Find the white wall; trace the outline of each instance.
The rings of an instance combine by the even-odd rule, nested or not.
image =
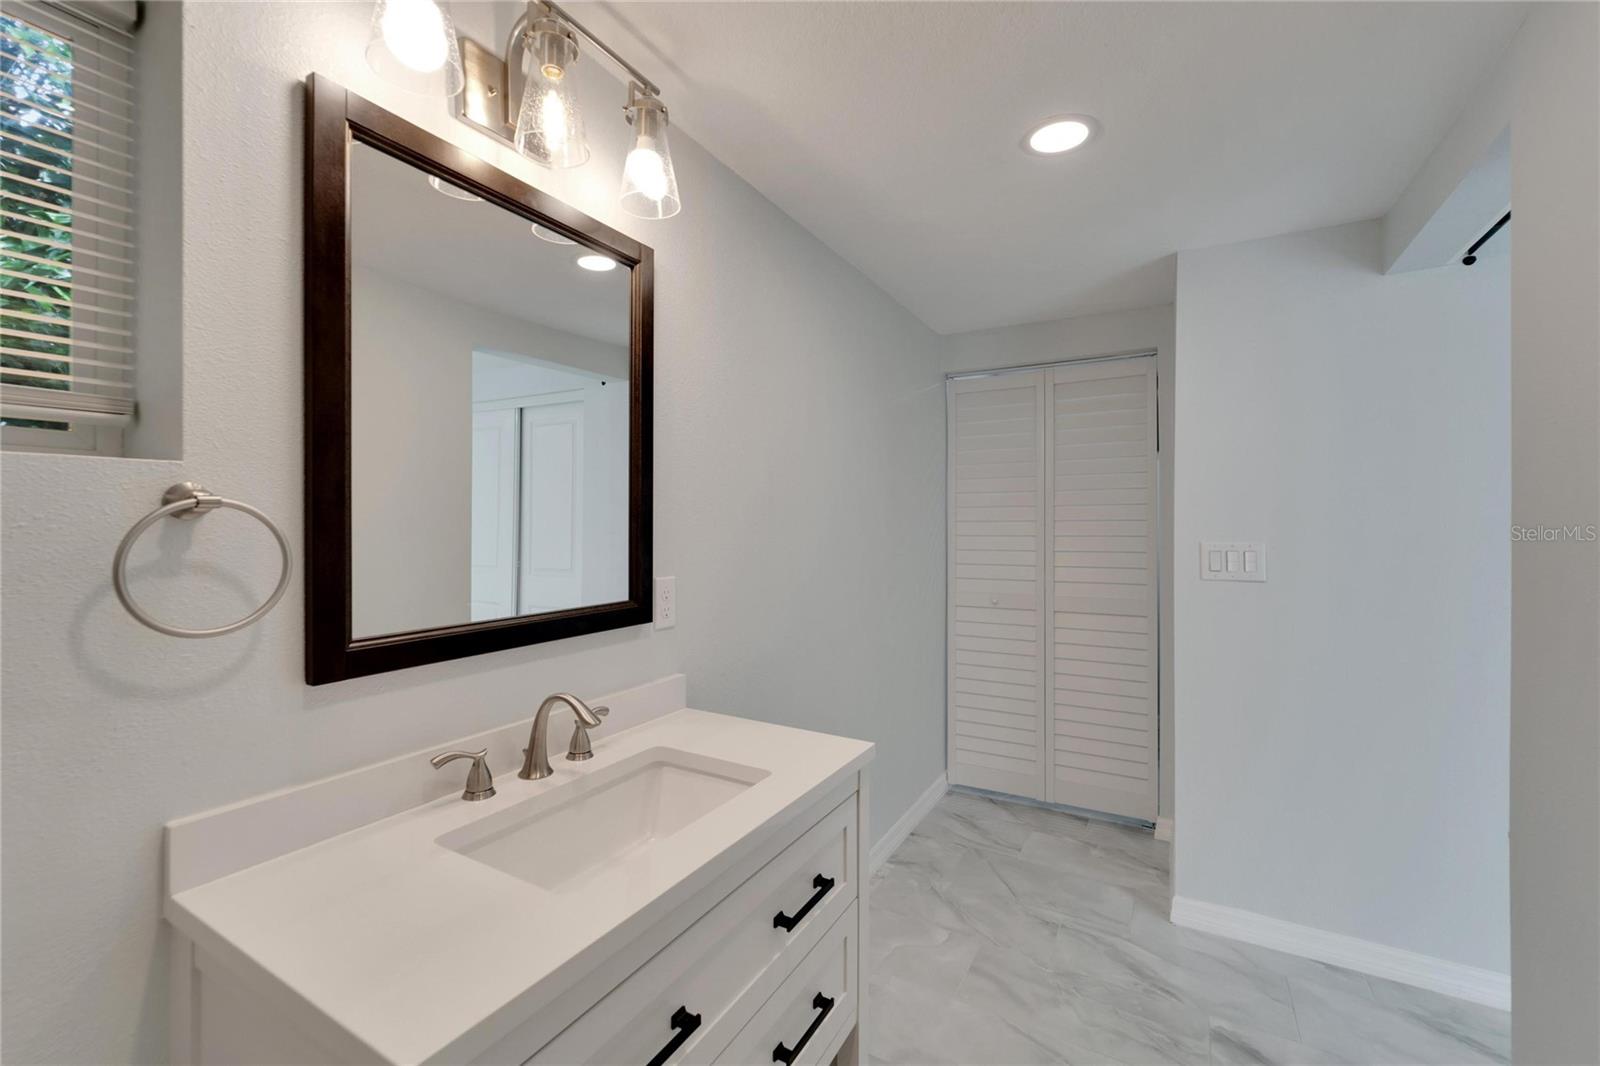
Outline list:
[[[536,359],[496,350],[479,349],[473,352],[472,401],[477,403],[576,390],[591,382],[599,389],[601,380],[622,385],[618,392],[627,393],[628,353],[622,349],[616,349],[619,358],[617,371],[605,373],[604,377],[571,371]]]
[[[1384,270],[1393,272],[1437,267],[1458,256],[1506,210],[1510,199],[1507,132],[1511,117],[1516,73],[1510,63],[1500,63],[1486,71],[1484,79],[1465,103],[1458,118],[1383,218]],[[1524,4],[1525,9],[1532,10],[1537,4]]]
[[[358,263],[352,266],[351,326],[352,632],[358,638],[469,621],[471,518],[472,352],[481,335],[475,324],[505,318],[486,311],[481,316],[449,297],[405,283]],[[510,335],[515,336],[515,321],[507,321]]]
[[[944,356],[946,373],[1060,361],[1136,351],[1155,350],[1160,389],[1158,417],[1159,454],[1160,570],[1159,684],[1160,818],[1174,818],[1173,790],[1175,700],[1172,679],[1173,571],[1172,528],[1174,432],[1173,415],[1177,384],[1174,335],[1174,308],[1166,306],[1081,316],[1066,319],[950,335]]]
[[[1514,1060],[1525,1063],[1600,1062],[1600,680],[1600,551],[1594,541],[1520,541],[1512,545],[1511,906]],[[1591,3],[1540,5],[1529,17],[1512,50],[1517,87],[1512,122],[1512,187],[1515,212],[1512,254],[1512,517],[1520,526],[1600,525],[1600,170],[1600,8]]]
[[[187,4],[184,46],[183,460],[166,461],[9,454],[4,457],[3,915],[6,1061],[89,1063],[160,1060],[166,1052],[166,956],[161,920],[160,827],[165,820],[529,716],[543,692],[601,693],[684,668],[696,705],[863,736],[881,743],[873,785],[874,825],[881,833],[943,769],[943,424],[936,337],[676,129],[672,143],[686,210],[665,224],[626,220],[613,209],[627,126],[609,119],[624,90],[596,64],[580,66],[595,157],[577,172],[545,173],[492,146],[432,103],[375,84],[362,62],[370,4]],[[655,246],[656,254],[656,571],[679,578],[678,629],[634,628],[312,689],[303,685],[300,585],[260,625],[221,640],[181,642],[138,627],[115,602],[106,573],[118,539],[170,483],[190,477],[265,509],[302,549],[301,77],[315,69]],[[169,616],[199,625],[247,610],[276,576],[271,540],[231,512],[152,532],[134,558],[138,593]],[[470,30],[481,10],[456,4],[457,23]]]
[[[1176,336],[1184,383],[1177,400],[1175,672],[1179,693],[1175,894],[1490,970],[1508,970],[1507,783],[1509,624],[1509,286],[1505,258],[1486,259],[1476,267],[1383,276],[1381,225],[1370,222],[1179,254]],[[1197,544],[1203,539],[1266,540],[1270,579],[1265,585],[1199,582]]]
[[[1400,268],[1446,249],[1461,204],[1489,206],[1481,161],[1504,141],[1511,147],[1507,175],[1490,188],[1506,185],[1515,208],[1512,254],[1512,521],[1520,527],[1584,528],[1600,521],[1600,330],[1597,195],[1600,179],[1599,9],[1594,3],[1533,4],[1519,33],[1385,219],[1386,251]],[[1511,795],[1511,918],[1514,1060],[1532,1063],[1600,1062],[1600,782],[1600,559],[1593,541],[1512,539]]]

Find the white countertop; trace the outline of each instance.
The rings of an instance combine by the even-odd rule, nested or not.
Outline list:
[[[492,1018],[503,1026],[532,1014],[575,980],[726,871],[754,842],[858,771],[873,755],[866,742],[685,708],[610,737],[594,734],[595,759],[576,764],[554,757],[555,776],[535,783],[507,774],[495,777],[496,797],[471,804],[452,795],[176,894],[166,904],[166,916],[185,934],[249,976],[276,984],[390,1062],[422,1062]],[[676,748],[765,770],[768,776],[670,837],[639,876],[597,878],[566,890],[548,891],[442,846],[438,837],[654,747]]]

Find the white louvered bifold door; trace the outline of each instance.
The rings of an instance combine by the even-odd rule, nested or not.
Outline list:
[[[1045,597],[1043,558],[1046,538],[1044,409],[1046,386],[1045,372],[951,381],[948,391],[949,531],[948,770],[951,783],[1046,799],[1046,732],[1044,695]]]
[[[1157,645],[1156,382],[1152,356],[1053,368],[1049,373],[1049,449],[1046,474],[1050,488],[1049,659],[1046,726],[1050,770],[1045,798],[1052,802],[1153,821],[1157,813]]]

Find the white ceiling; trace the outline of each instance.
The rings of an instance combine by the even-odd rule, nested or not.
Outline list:
[[[1522,19],[1523,5],[1492,3],[781,3],[574,3],[573,12],[663,84],[674,122],[937,331],[952,332],[1172,301],[1174,251],[1381,216],[1453,122],[1467,92],[1487,73]],[[1103,134],[1078,152],[1047,160],[1024,154],[1018,145],[1031,124],[1062,111],[1088,113],[1102,120]],[[684,188],[685,215],[716,209]]]
[[[533,236],[529,221],[490,203],[455,200],[429,187],[425,173],[363,144],[355,144],[351,157],[352,252],[356,262],[468,304],[610,344],[627,346],[630,326],[630,272],[622,266],[601,274],[576,267],[576,259],[586,248],[556,245]]]

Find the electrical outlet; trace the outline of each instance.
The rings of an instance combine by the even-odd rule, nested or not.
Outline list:
[[[654,578],[655,620],[654,625],[656,629],[668,629],[676,626],[675,577],[668,576]]]

